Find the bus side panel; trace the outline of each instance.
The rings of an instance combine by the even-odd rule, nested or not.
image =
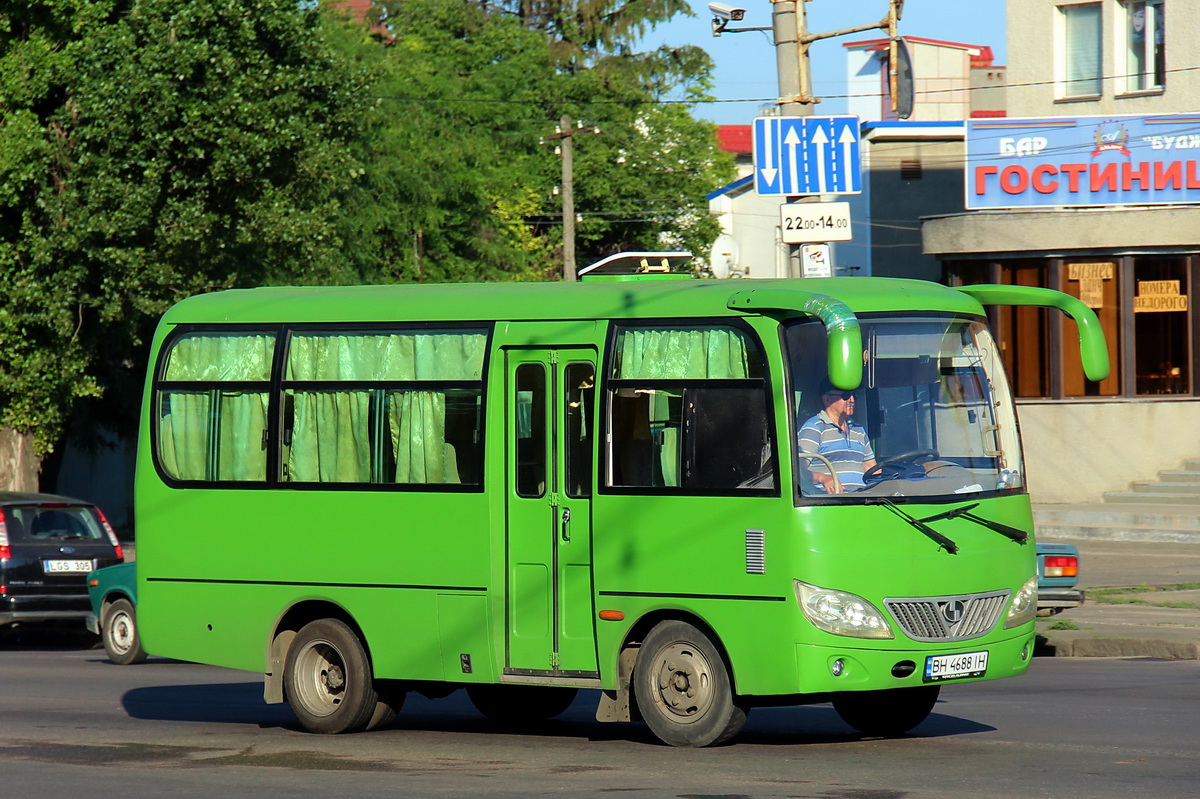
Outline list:
[[[659,613],[676,617],[692,615],[712,629],[729,656],[740,691],[759,693],[795,693],[798,689],[794,646],[803,623],[795,597],[790,565],[797,537],[791,533],[794,510],[787,499],[765,497],[609,496],[601,496],[594,504],[597,608],[623,611],[625,624],[599,622],[598,635],[606,688],[628,627],[647,615]],[[766,572],[761,574],[747,570],[747,530],[764,530]]]
[[[382,491],[172,489],[142,482],[138,496],[139,625],[145,646],[152,654],[263,672],[267,642],[276,622],[299,602],[327,602],[344,610],[362,630],[380,676],[441,680],[445,672],[441,649],[454,650],[456,673],[458,653],[479,653],[472,661],[492,661],[486,604],[490,583],[487,503],[484,494]],[[480,598],[478,602],[439,601],[439,597]],[[441,631],[448,637],[443,642],[432,632]]]

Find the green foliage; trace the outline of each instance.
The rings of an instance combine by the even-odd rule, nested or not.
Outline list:
[[[172,302],[202,290],[269,283],[351,280],[341,258],[336,226],[342,197],[360,171],[349,150],[363,79],[321,36],[321,15],[287,0],[140,0],[126,3],[21,2],[6,16],[0,61],[0,106],[3,110],[0,171],[0,424],[36,433],[36,450],[44,454],[61,431],[72,398],[97,395],[104,385],[120,406],[128,405],[145,370],[140,353],[153,320]]]
[[[704,195],[733,176],[732,158],[716,147],[714,125],[692,119],[686,103],[661,104],[668,95],[700,100],[707,89],[712,63],[699,48],[664,49],[648,54],[590,52],[586,65],[573,54],[565,61],[557,44],[560,28],[532,24],[518,13],[496,13],[495,6],[406,0],[382,6],[392,34],[383,50],[370,56],[380,79],[373,90],[380,98],[376,118],[360,154],[368,173],[347,220],[361,244],[350,248],[362,271],[390,280],[479,280],[557,276],[562,212],[554,190],[562,182],[561,163],[552,144],[540,144],[564,114],[603,131],[574,136],[578,260],[581,264],[623,249],[687,248],[703,253],[720,230],[708,212]],[[623,31],[636,28],[630,16]]]
[[[34,433],[38,455],[50,451],[74,409],[87,408],[87,429],[129,418],[138,406],[148,337],[159,313],[194,292],[260,284],[555,279],[561,267],[560,159],[542,142],[564,113],[604,131],[574,138],[579,264],[622,249],[688,248],[702,253],[718,232],[704,195],[732,177],[732,160],[716,148],[713,126],[690,118],[688,102],[705,97],[712,63],[697,47],[634,53],[637,34],[687,8],[684,0],[482,3],[389,0],[376,6],[387,27],[370,27],[321,5],[284,0],[9,0],[0,12],[0,426]]]

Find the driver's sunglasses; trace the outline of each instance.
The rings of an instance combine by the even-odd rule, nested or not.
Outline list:
[[[839,397],[844,400],[854,400],[854,393],[849,391],[843,391],[841,392],[828,392],[824,395],[827,397]]]

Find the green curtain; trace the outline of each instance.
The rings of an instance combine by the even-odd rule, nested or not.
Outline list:
[[[615,377],[619,379],[736,379],[749,377],[749,353],[754,347],[742,332],[733,328],[707,326],[687,328],[627,328],[620,331],[618,343],[618,361]]]
[[[263,481],[266,475],[266,454],[263,444],[263,432],[266,428],[268,398],[265,392],[208,392],[164,392],[160,425],[160,458],[164,468],[171,476],[181,480],[208,480]],[[217,419],[213,418],[213,396],[217,398]],[[215,449],[213,435],[214,420],[216,424]]]
[[[392,443],[396,458],[395,479],[396,483],[459,483],[456,463],[445,437],[445,393],[434,391],[404,391],[389,394],[387,416]]]
[[[360,381],[481,380],[486,340],[486,334],[453,330],[424,333],[340,333],[294,334],[291,339],[285,378],[290,381]],[[369,390],[348,390],[344,392],[295,392],[292,442],[287,461],[291,480],[321,482],[369,482],[372,478],[372,450],[370,433],[371,397]],[[433,483],[458,482],[457,468],[445,438],[445,393],[437,391],[389,392],[384,409],[377,410],[388,425],[395,461],[394,481],[401,483]],[[375,479],[383,480],[390,476],[378,474]]]
[[[362,391],[334,392],[330,391],[310,392],[296,391],[294,395],[293,433],[288,458],[288,475],[290,480],[301,482],[369,482],[371,478],[371,451],[369,434],[370,392]]]
[[[177,340],[169,353],[163,379],[167,381],[269,381],[275,341],[274,335],[250,334],[226,334],[203,332],[186,335]]]
[[[210,395],[206,392],[168,392],[162,392],[159,400],[160,404],[159,442],[160,460],[164,469],[171,477],[181,480],[202,480],[207,478],[209,420],[210,416]]]
[[[275,340],[274,335],[197,332],[180,337],[169,351],[163,379],[171,381],[203,381],[218,384],[208,391],[164,391],[160,397],[159,445],[162,467],[177,480],[215,480],[260,481],[266,478],[266,454],[263,444],[268,398],[265,392],[226,391],[219,388],[220,382],[269,380]]]
[[[481,380],[486,338],[484,333],[448,331],[423,333],[337,333],[293,334],[291,338],[285,380],[294,381],[333,380],[405,381],[412,380]]]

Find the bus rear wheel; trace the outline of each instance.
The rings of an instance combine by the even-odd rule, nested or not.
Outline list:
[[[739,732],[747,718],[747,708],[736,700],[729,675],[722,657],[710,639],[692,625],[679,621],[664,621],[654,627],[643,642],[636,662],[633,680],[634,695],[638,710],[653,733],[665,743],[675,746],[702,747],[727,742]]]
[[[368,658],[359,638],[348,625],[338,619],[320,619],[304,626],[297,634],[288,652],[284,675],[288,701],[301,724],[311,732],[326,734],[352,732],[383,726],[393,720],[404,695],[393,696],[386,690],[383,695],[376,691]]]
[[[475,707],[490,720],[503,724],[527,725],[540,723],[556,717],[568,709],[577,695],[577,689],[551,686],[479,684],[466,687],[467,695]]]
[[[924,722],[931,713],[940,693],[940,685],[836,694],[831,701],[836,711],[845,722],[859,731],[869,736],[894,737],[904,734]]]

